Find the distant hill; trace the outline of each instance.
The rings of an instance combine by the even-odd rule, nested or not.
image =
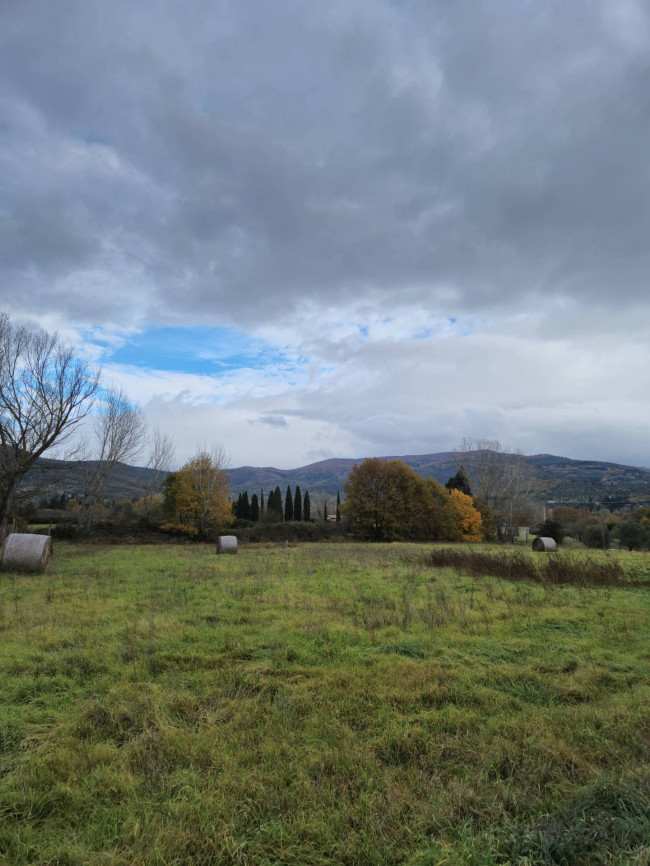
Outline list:
[[[68,461],[41,459],[25,478],[21,486],[23,491],[38,497],[64,492],[73,497],[81,495],[83,488],[83,469],[85,465],[94,465],[94,461]],[[151,471],[143,467],[130,466],[126,464],[118,464],[114,473],[107,481],[102,491],[102,497],[106,499],[136,499],[141,497],[147,488],[148,481],[151,476]]]
[[[532,466],[539,481],[539,497],[555,504],[583,504],[603,502],[613,509],[629,503],[650,501],[650,470],[607,462],[577,460],[548,454],[526,456],[526,461]],[[291,470],[245,466],[230,470],[231,486],[235,494],[247,490],[251,493],[263,488],[266,493],[278,484],[284,494],[287,485],[294,487],[299,484],[302,490],[309,489],[311,494],[325,493],[333,498],[338,490],[343,491],[343,485],[351,469],[364,459],[331,458]],[[399,459],[411,466],[423,477],[432,477],[444,484],[457,470],[455,452],[440,452],[435,454],[394,456],[381,459]]]
[[[609,462],[577,460],[554,455],[540,454],[526,457],[539,479],[539,497],[553,504],[573,504],[602,503],[613,509],[627,504],[650,503],[650,469],[628,466]],[[231,491],[234,496],[247,489],[251,495],[262,488],[266,494],[278,485],[284,495],[287,485],[309,491],[313,497],[323,493],[334,499],[338,490],[343,494],[343,485],[352,467],[365,458],[332,458],[289,470],[270,467],[241,466],[230,470]],[[26,478],[25,488],[37,495],[47,492],[64,491],[70,495],[82,493],[82,462],[42,460]],[[119,464],[115,474],[107,483],[103,495],[108,499],[139,498],[145,490],[151,472],[145,468]],[[456,455],[451,451],[431,454],[387,457],[381,459],[401,459],[424,477],[430,476],[444,484],[456,471]]]

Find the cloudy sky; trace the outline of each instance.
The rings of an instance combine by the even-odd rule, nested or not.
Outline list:
[[[650,466],[650,7],[646,0],[231,0],[2,0],[0,10],[0,305],[16,320],[57,330],[103,366],[105,379],[124,385],[153,421],[175,437],[181,462],[201,443],[222,442],[234,464],[297,466],[327,457],[425,453],[452,449],[465,436],[497,438],[528,453],[546,452]]]

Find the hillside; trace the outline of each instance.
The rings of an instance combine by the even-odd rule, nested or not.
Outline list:
[[[584,504],[602,502],[612,508],[617,508],[628,502],[644,502],[650,500],[650,470],[608,462],[585,461],[547,454],[527,456],[526,461],[532,466],[539,482],[539,497],[549,502],[569,504]],[[333,458],[290,470],[281,470],[270,467],[258,468],[248,466],[230,470],[232,488],[235,493],[245,490],[254,491],[262,488],[267,491],[279,484],[283,494],[287,485],[293,486],[297,484],[313,493],[324,493],[334,496],[340,490],[353,466],[361,462],[363,458],[353,459]],[[422,476],[431,476],[443,484],[457,471],[455,452],[441,452],[432,454],[420,455],[390,456],[382,459],[401,459]]]
[[[601,503],[613,509],[629,503],[650,503],[650,470],[608,462],[579,460],[548,454],[526,456],[526,461],[532,466],[539,481],[539,497],[550,503],[578,504]],[[332,458],[293,469],[280,469],[273,467],[242,466],[229,470],[232,495],[247,490],[251,493],[262,489],[266,493],[278,485],[284,495],[287,485],[310,491],[312,497],[325,494],[332,498],[341,490],[352,467],[364,458]],[[79,494],[82,489],[83,463],[44,460],[27,476],[25,490],[40,496],[43,491],[64,491],[71,495]],[[104,496],[109,499],[138,498],[144,491],[150,473],[146,468],[120,464],[116,473],[106,485]],[[432,454],[386,457],[381,459],[401,459],[423,476],[430,476],[444,484],[456,470],[456,457],[453,451]]]

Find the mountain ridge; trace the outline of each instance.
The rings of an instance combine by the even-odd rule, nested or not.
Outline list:
[[[553,504],[610,504],[612,508],[628,503],[650,502],[650,469],[606,461],[582,460],[544,453],[524,457],[539,479],[539,497]],[[319,496],[335,497],[338,490],[343,494],[343,485],[352,467],[367,459],[334,457],[290,469],[279,469],[275,467],[246,465],[228,469],[232,497],[247,489],[250,494],[263,489],[266,494],[278,485],[284,494],[287,486],[309,490],[312,497]],[[80,495],[82,488],[83,463],[79,460],[70,462],[44,459],[25,478],[24,493],[36,495],[56,491],[64,491],[70,495]],[[392,455],[378,458],[384,460],[402,460],[423,476],[431,476],[443,484],[456,472],[458,455],[453,450],[419,455]],[[119,463],[114,475],[107,482],[103,494],[105,499],[137,498],[142,495],[150,478],[150,469]]]

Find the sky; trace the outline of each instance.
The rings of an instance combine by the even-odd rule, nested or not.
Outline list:
[[[221,443],[233,464],[292,468],[330,457],[403,455],[452,450],[465,437],[489,438],[523,451],[650,466],[650,7],[645,0],[284,0],[2,0],[0,7],[0,305],[16,322],[57,331],[142,405],[148,419],[175,438],[179,464],[204,444]]]

